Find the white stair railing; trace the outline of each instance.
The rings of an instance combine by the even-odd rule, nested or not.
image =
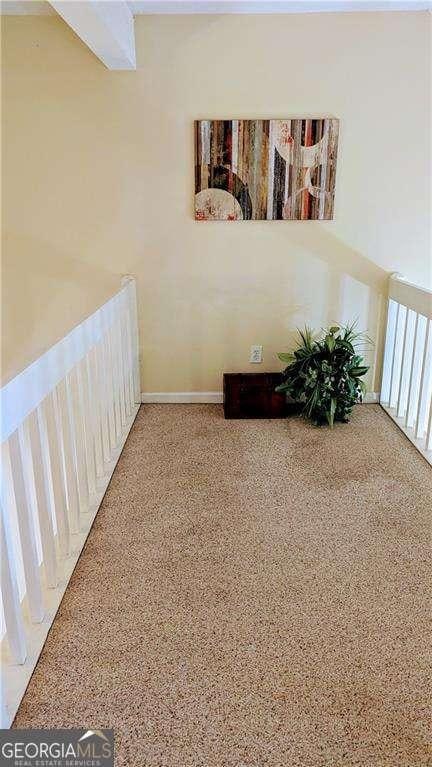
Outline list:
[[[2,727],[10,726],[36,663],[68,582],[90,529],[139,406],[140,396],[138,360],[138,339],[135,282],[132,278],[124,278],[121,289],[112,298],[3,388],[0,393],[1,415],[1,514],[0,518],[1,574]]]
[[[387,323],[380,402],[383,407],[410,440],[428,460],[432,464],[432,292],[403,280],[400,275],[395,274],[390,277]]]

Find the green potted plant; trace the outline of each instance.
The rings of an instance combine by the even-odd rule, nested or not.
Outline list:
[[[297,348],[291,353],[278,353],[279,359],[288,365],[283,372],[283,381],[275,391],[284,392],[295,401],[302,404],[302,414],[318,425],[328,423],[332,428],[335,421],[347,422],[355,404],[361,402],[366,389],[363,377],[369,368],[363,364],[364,360],[356,351],[356,347],[361,339],[367,340],[364,334],[355,332],[355,325],[340,326],[334,325],[316,337],[307,325],[304,330],[299,330],[300,342]]]

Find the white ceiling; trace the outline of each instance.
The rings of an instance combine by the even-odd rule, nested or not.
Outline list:
[[[143,14],[194,14],[198,13],[211,14],[223,13],[227,14],[250,13],[254,14],[273,13],[353,12],[364,11],[415,11],[432,9],[432,0],[129,0],[128,4],[134,15]],[[36,0],[0,0],[0,13],[8,15],[51,15],[56,13],[49,2]]]

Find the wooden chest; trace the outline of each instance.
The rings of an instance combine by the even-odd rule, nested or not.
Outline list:
[[[223,377],[224,405],[224,412],[225,418],[238,419],[283,418],[299,408],[287,403],[285,394],[275,392],[276,386],[281,383],[282,377],[280,373],[225,373]]]

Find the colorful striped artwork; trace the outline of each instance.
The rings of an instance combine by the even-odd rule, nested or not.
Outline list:
[[[260,120],[200,120],[195,122],[195,218],[200,221],[213,220],[235,221],[240,220],[327,220],[333,217],[339,120],[327,118],[322,119]]]

